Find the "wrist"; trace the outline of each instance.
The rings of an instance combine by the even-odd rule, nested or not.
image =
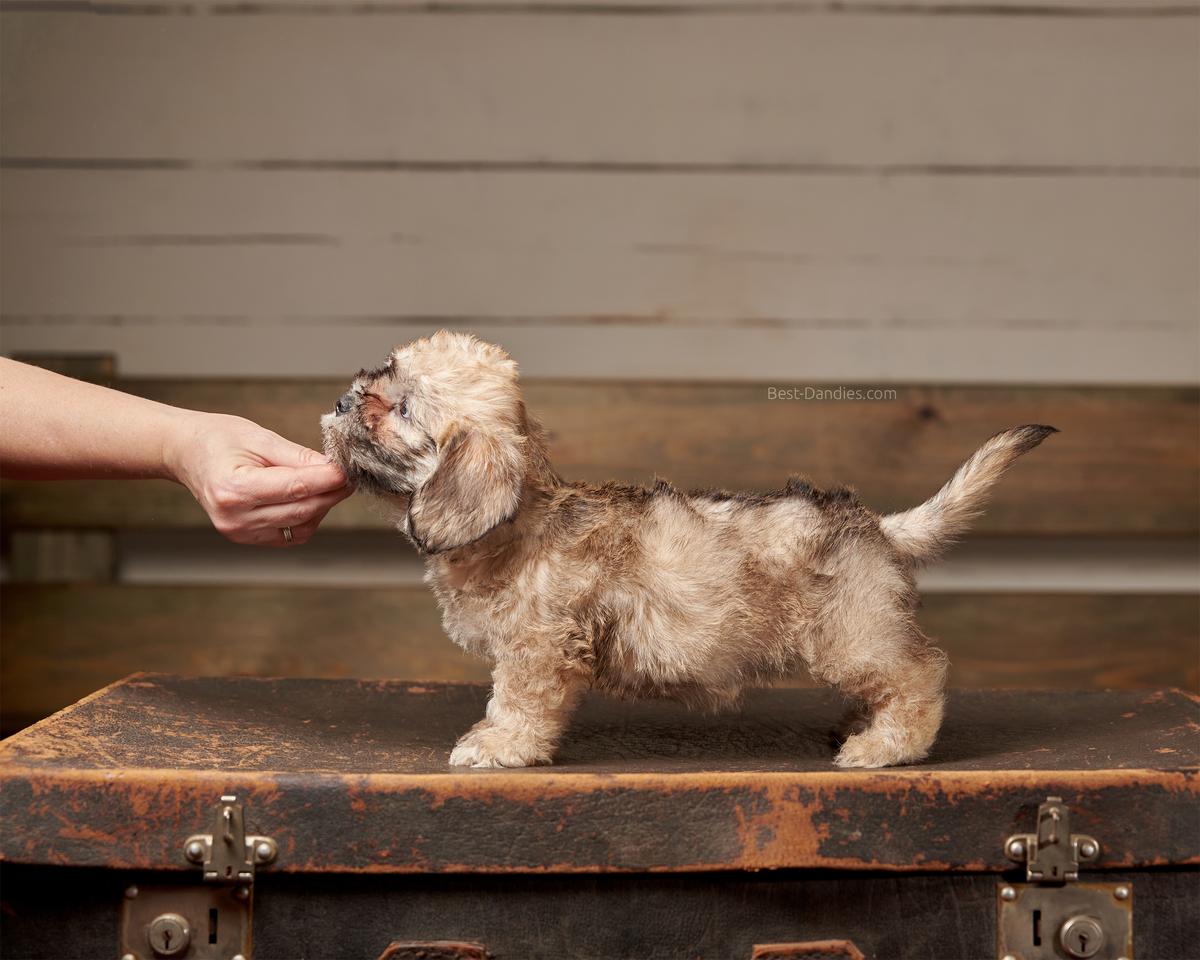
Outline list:
[[[202,430],[202,422],[209,414],[177,408],[167,408],[165,421],[161,437],[161,452],[162,478],[172,480],[192,489],[192,477],[188,466],[189,452],[195,449]]]

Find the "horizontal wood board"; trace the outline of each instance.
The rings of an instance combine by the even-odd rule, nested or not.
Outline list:
[[[180,838],[198,829],[219,793],[236,792],[249,808],[249,827],[277,839],[282,872],[580,872],[815,867],[886,870],[1008,870],[1002,840],[1031,824],[1036,804],[1051,792],[1072,807],[1074,830],[1105,837],[1097,866],[1111,868],[1200,862],[1193,811],[1198,791],[1197,700],[1178,692],[1043,693],[963,692],[952,698],[944,731],[929,762],[907,769],[835,773],[827,734],[843,705],[828,691],[763,691],[736,717],[701,717],[671,705],[589,699],[583,706],[554,767],[507,771],[448,771],[444,757],[454,738],[483,712],[486,687],[301,680],[212,680],[138,675],[5,742],[0,748],[0,803],[7,823],[22,826],[0,837],[3,859],[20,862],[168,869],[184,867]],[[1141,817],[1120,816],[1134,802]]]
[[[434,597],[424,588],[351,588],[86,585],[66,586],[8,585],[0,593],[0,694],[7,730],[40,718],[137,669],[212,675],[395,677],[428,680],[488,680],[489,665],[464,653],[444,635]],[[1193,595],[1006,594],[927,594],[919,620],[951,657],[950,685],[962,687],[1089,689],[1176,686],[1200,691],[1197,656],[1200,599]],[[810,684],[801,673],[791,683]]]
[[[480,326],[522,353],[529,370],[548,375],[1093,382],[1194,382],[1200,375],[1194,327],[1200,306],[1197,187],[1200,182],[1200,7],[1191,2],[770,1],[474,3],[348,2],[138,3],[7,3],[3,17],[3,318],[6,349],[116,350],[126,369],[150,373],[333,373],[396,336],[445,324]]]
[[[1200,165],[1200,90],[1195,83],[1199,18],[1156,16],[912,16],[909,10],[870,10],[740,11],[734,2],[715,17],[660,10],[602,16],[546,15],[545,11],[414,12],[402,17],[356,16],[358,5],[329,4],[346,16],[313,18],[297,6],[249,5],[276,16],[107,17],[23,7],[4,16],[5,157],[24,162],[78,160],[195,164],[472,164],[793,167],[803,170],[967,167],[1194,175]],[[127,7],[131,12],[171,9],[166,3]]]
[[[1196,378],[1190,356],[1200,304],[1196,180],[1163,178],[752,176],[725,174],[350,171],[7,170],[1,181],[5,338],[24,350],[33,325],[43,350],[101,347],[86,340],[177,336],[180,350],[198,333],[217,338],[230,364],[245,350],[265,374],[288,362],[262,354],[261,336],[338,346],[334,330],[358,341],[398,328],[457,323],[510,334],[532,324],[540,336],[570,334],[576,344],[626,331],[638,338],[666,333],[684,354],[705,343],[712,377],[755,357],[764,371],[810,377],[831,361],[834,376],[845,376],[847,344],[857,345],[852,366],[865,376],[945,378],[946,368],[989,379],[1040,377],[1038,354],[1050,354],[1062,380],[1113,379],[1118,356],[1126,381]],[[659,349],[654,360],[669,375],[673,364]]]
[[[779,489],[791,473],[807,474],[818,485],[852,484],[870,507],[883,511],[908,508],[929,498],[983,441],[1000,430],[1023,423],[1050,423],[1062,431],[1022,459],[996,487],[994,499],[974,529],[979,533],[1067,535],[1084,534],[1196,534],[1200,518],[1200,393],[1191,388],[898,387],[895,401],[770,401],[770,384],[529,381],[525,386],[526,405],[548,426],[555,465],[565,478],[651,483],[657,474],[684,488]],[[5,481],[0,506],[9,527],[206,527],[206,516],[183,489],[163,481],[107,481],[36,483]],[[176,406],[241,414],[301,443],[319,446],[318,420],[344,391],[353,370],[344,379],[289,381],[195,380],[117,380],[113,386]],[[365,494],[337,506],[325,522],[335,528],[385,526]],[[361,357],[362,364],[373,364],[387,354]]]
[[[87,11],[135,16],[215,14],[221,16],[252,17],[303,13],[328,16],[466,14],[527,15],[537,13],[553,16],[700,15],[753,14],[771,16],[824,14],[867,15],[889,13],[911,16],[964,16],[1161,18],[1192,19],[1200,15],[1200,4],[1193,0],[602,0],[492,0],[485,4],[477,0],[220,0],[88,0],[86,5],[78,0],[5,0],[0,9],[9,12],[75,14]]]

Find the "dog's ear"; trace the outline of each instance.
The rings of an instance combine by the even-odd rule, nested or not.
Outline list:
[[[437,469],[411,499],[407,517],[409,535],[423,552],[436,553],[462,546],[480,538],[517,511],[525,471],[525,454],[522,437],[513,430],[499,434],[473,427],[453,426],[439,443],[440,459]]]

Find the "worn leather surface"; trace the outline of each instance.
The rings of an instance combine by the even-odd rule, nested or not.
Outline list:
[[[891,874],[821,870],[666,874],[543,876],[275,875],[256,880],[254,960],[375,960],[392,941],[460,939],[483,945],[494,960],[751,960],[754,945],[850,938],[869,960],[996,960],[997,875],[952,873]],[[117,907],[126,886],[154,876],[122,871],[10,866],[3,873],[4,938],[0,939],[0,957],[10,960],[55,960],[115,957]],[[1135,891],[1134,956],[1140,960],[1195,960],[1200,934],[1200,871],[1172,869],[1106,875],[1108,881],[1132,883]],[[196,882],[181,874],[180,883]]]
[[[151,768],[350,773],[429,774],[456,771],[445,762],[454,741],[482,716],[489,688],[483,685],[308,679],[203,678],[143,675],[126,680],[0,744],[0,764],[21,764],[45,770]],[[942,732],[928,760],[909,769],[996,771],[1035,770],[1178,770],[1200,767],[1200,709],[1195,698],[1179,691],[964,691],[952,691]],[[832,734],[845,702],[832,690],[751,690],[738,712],[707,716],[666,701],[621,701],[592,694],[577,712],[552,768],[472,774],[478,776],[535,777],[553,773],[832,772]],[[845,772],[846,783],[865,774]]]
[[[1100,839],[1099,868],[1200,864],[1197,701],[1177,692],[958,692],[952,696],[943,734],[928,762],[902,768],[846,772],[833,767],[830,734],[842,708],[836,693],[816,690],[751,691],[741,713],[704,717],[672,704],[587,699],[554,766],[519,770],[469,770],[445,765],[453,740],[481,715],[488,691],[480,686],[324,680],[263,680],[135,676],[0,744],[0,814],[11,828],[0,833],[0,857],[17,862],[182,870],[182,839],[207,828],[218,796],[232,792],[245,804],[248,829],[274,837],[281,853],[269,872],[401,873],[678,871],[799,868],[952,871],[1011,870],[1002,848],[1007,835],[1032,831],[1038,803],[1054,794],[1070,807],[1074,830]]]

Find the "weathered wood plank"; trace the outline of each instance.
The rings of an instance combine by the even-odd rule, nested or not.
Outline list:
[[[16,171],[3,176],[6,317],[91,317],[106,323],[291,321],[293,338],[322,323],[470,322],[622,322],[686,327],[689,335],[726,321],[773,331],[870,330],[871,335],[1004,331],[1004,335],[1136,331],[1149,338],[1166,330],[1193,331],[1198,301],[1195,183],[1185,179],[805,177],[501,173],[167,172]],[[1117,221],[1121,231],[1098,229]]]
[[[122,368],[164,373],[334,373],[364,349],[444,324],[476,328],[517,348],[542,375],[640,376],[1024,382],[1195,382],[1200,376],[1194,326],[1200,311],[1200,243],[1193,180],[1156,178],[760,176],[632,173],[245,171],[9,171],[1,182],[5,341],[8,350],[116,352]]]
[[[1171,17],[917,16],[880,10],[739,13],[734,3],[715,16],[680,16],[667,10],[582,17],[513,12],[312,17],[300,5],[275,17],[97,17],[90,14],[10,12],[3,32],[5,156],[20,158],[130,158],[191,161],[227,160],[392,161],[857,165],[916,164],[1152,168],[1194,168],[1200,160],[1200,91],[1194,81],[1198,63],[1194,20]]]
[[[871,386],[898,383],[953,384],[965,383],[1097,386],[1139,384],[1195,385],[1200,372],[1194,334],[1177,325],[1097,331],[1073,326],[1061,329],[957,330],[911,324],[837,323],[743,319],[712,322],[644,316],[523,317],[376,317],[312,318],[309,322],[249,317],[79,315],[0,316],[0,336],[6,349],[66,352],[82,349],[115,353],[127,375],[146,377],[338,377],[361,366],[363,356],[382,356],[392,345],[445,328],[465,329],[501,344],[521,360],[526,373],[546,377],[610,378],[688,381],[773,380],[783,384],[821,385],[837,382]]]
[[[78,586],[10,585],[3,588],[0,618],[5,643],[0,650],[0,700],[9,723],[41,717],[128,673],[149,670],[211,675],[400,676],[415,680],[487,680],[489,673],[485,663],[465,655],[445,637],[432,595],[422,588],[371,589],[96,585]],[[1195,595],[929,594],[920,617],[923,625],[951,654],[953,686],[1019,688],[1135,688],[1168,685],[1198,688],[1196,652],[1200,602]]]
[[[898,387],[894,401],[771,401],[766,384],[533,381],[526,385],[527,406],[548,426],[555,465],[566,478],[647,483],[661,475],[683,488],[777,489],[791,473],[805,473],[820,485],[853,484],[868,504],[881,511],[906,508],[927,499],[983,440],[1002,429],[1029,421],[1051,423],[1063,431],[1021,462],[997,488],[992,504],[975,529],[984,534],[1188,534],[1197,531],[1200,494],[1200,392],[1186,388]],[[6,482],[0,488],[0,505],[8,526],[205,527],[207,519],[184,490],[162,481]],[[319,447],[318,419],[343,391],[352,369],[345,379],[292,381],[118,380],[122,389],[178,406],[244,415],[299,442]],[[325,521],[333,528],[384,527],[367,496],[340,504]]]
[[[16,529],[7,532],[7,575],[12,582],[56,582],[109,581],[115,579],[118,562],[114,532],[110,530],[30,530]]]
[[[626,16],[634,13],[658,15],[751,14],[774,16],[785,14],[888,14],[912,16],[1004,16],[1154,18],[1193,19],[1200,11],[1197,0],[489,0],[486,5],[477,0],[252,0],[31,0],[5,0],[1,9],[12,12],[76,14],[86,10],[102,13],[122,13],[134,16],[215,14],[225,16],[295,15],[299,13],[330,16],[376,16],[389,13],[426,15],[449,14],[529,15],[539,13],[549,15]]]

